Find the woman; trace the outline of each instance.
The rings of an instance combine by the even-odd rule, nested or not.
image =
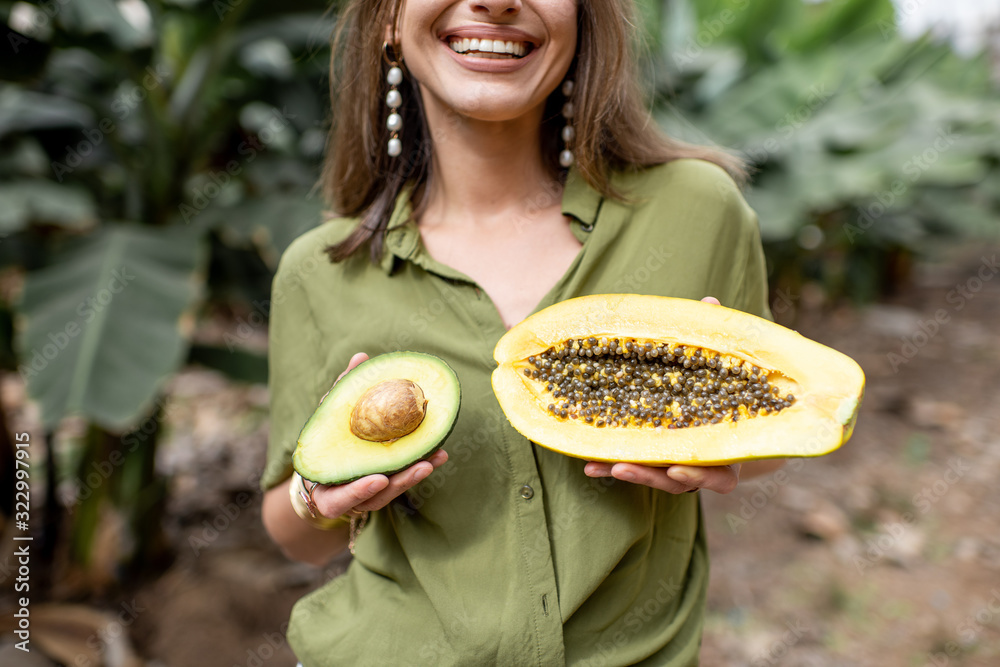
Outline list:
[[[629,0],[357,0],[342,15],[334,59],[335,124],[325,182],[340,217],[301,237],[286,252],[275,280],[271,325],[272,433],[264,485],[264,522],[274,540],[293,558],[322,565],[351,540],[350,517],[371,513],[348,572],[300,601],[293,612],[288,637],[303,665],[429,665],[696,664],[707,585],[707,553],[696,489],[728,493],[739,482],[740,466],[651,468],[630,464],[587,463],[537,448],[508,426],[489,387],[493,347],[502,334],[533,311],[567,298],[591,293],[632,292],[699,298],[711,293],[730,306],[767,316],[765,270],[756,221],[727,170],[739,176],[738,164],[726,155],[673,142],[660,135],[642,106],[628,49]],[[409,348],[444,357],[460,376],[463,398],[459,421],[442,451],[389,477],[374,475],[337,487],[307,485],[291,475],[290,456],[299,430],[338,373],[374,354]],[[743,466],[743,477],[774,465]]]

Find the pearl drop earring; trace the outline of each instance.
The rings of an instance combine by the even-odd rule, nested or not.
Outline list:
[[[384,44],[383,49],[390,66],[385,79],[389,85],[389,90],[386,96],[386,103],[390,111],[386,121],[386,126],[390,133],[387,149],[389,157],[398,157],[402,152],[402,143],[399,136],[403,123],[399,110],[402,104],[402,96],[398,88],[403,79],[403,72],[396,61],[388,58],[388,45]]]
[[[572,120],[575,111],[573,103],[570,99],[574,88],[574,83],[570,78],[563,82],[562,91],[563,95],[567,98],[562,109],[562,115],[566,120],[566,125],[563,127],[561,135],[564,143],[564,148],[561,152],[559,158],[560,165],[565,168],[569,168],[573,164],[575,159],[570,147],[575,137],[575,129],[572,124]]]

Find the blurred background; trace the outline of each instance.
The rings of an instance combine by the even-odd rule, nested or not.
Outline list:
[[[291,239],[319,222],[323,207],[315,187],[328,123],[328,41],[338,10],[322,0],[3,0],[0,8],[0,298],[0,662],[4,665],[295,665],[282,633],[293,601],[343,570],[345,560],[321,570],[285,561],[260,528],[258,483],[267,435],[266,344],[270,281],[278,258]],[[642,66],[656,120],[677,137],[741,150],[755,168],[748,198],[761,217],[776,320],[855,357],[870,383],[857,430],[849,445],[822,460],[794,461],[772,478],[745,483],[731,496],[704,497],[714,563],[702,663],[709,665],[1000,665],[1000,277],[1000,6],[993,0],[645,0],[640,3],[646,49]],[[14,648],[19,574],[15,536],[30,536],[31,654]],[[30,463],[30,509],[24,526],[15,492]]]

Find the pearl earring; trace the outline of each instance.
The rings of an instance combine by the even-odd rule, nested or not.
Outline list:
[[[398,88],[403,79],[402,71],[395,59],[389,60],[387,54],[389,45],[385,44],[383,51],[389,61],[390,68],[387,73],[386,80],[389,85],[389,90],[386,96],[386,103],[389,109],[389,114],[386,121],[386,126],[390,133],[387,149],[389,157],[398,157],[402,151],[402,142],[398,136],[403,124],[399,110],[402,104],[402,96]]]
[[[564,143],[564,148],[561,152],[559,158],[559,162],[562,167],[568,168],[573,164],[575,159],[570,147],[575,137],[575,129],[572,124],[572,119],[574,115],[574,106],[570,98],[574,88],[574,83],[570,78],[563,82],[562,91],[563,95],[567,98],[562,109],[562,115],[566,120],[566,125],[563,127],[561,135]]]

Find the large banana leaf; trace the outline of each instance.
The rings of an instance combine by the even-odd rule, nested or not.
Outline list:
[[[44,179],[18,179],[6,184],[0,184],[0,234],[6,235],[24,228],[28,223],[33,221],[73,229],[90,228],[96,221],[96,206],[89,192],[83,188],[67,185],[63,186]]]
[[[0,87],[0,139],[11,133],[65,127],[87,127],[93,125],[96,121],[93,111],[85,106],[76,102],[55,96],[20,89],[13,86]]]
[[[193,307],[200,295],[207,253],[197,229],[153,229],[113,224],[60,252],[46,268],[28,274],[20,310],[20,373],[27,379],[30,395],[41,404],[43,423],[51,429],[67,414],[80,413],[109,430],[121,430],[133,424],[147,412],[162,382],[185,360]]]

